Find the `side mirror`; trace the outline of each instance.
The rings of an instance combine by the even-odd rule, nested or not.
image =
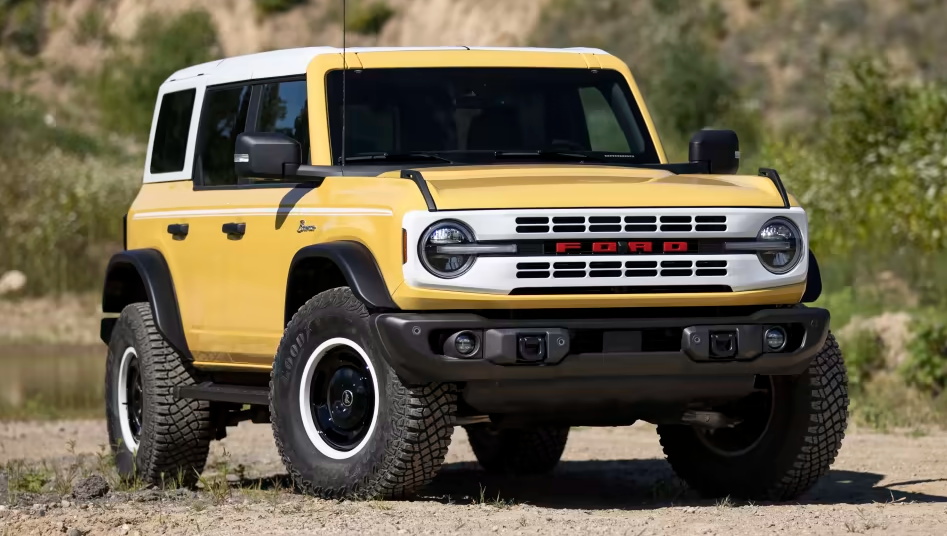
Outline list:
[[[235,145],[234,163],[236,175],[240,177],[267,178],[281,179],[285,177],[294,175],[301,164],[301,145],[294,139],[281,133],[242,133],[238,135]]]
[[[710,174],[734,174],[739,170],[740,158],[738,135],[733,130],[701,130],[692,137],[689,144],[689,161],[706,165]]]

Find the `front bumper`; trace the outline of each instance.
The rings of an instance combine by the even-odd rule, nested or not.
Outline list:
[[[805,371],[811,358],[821,349],[828,335],[829,313],[825,309],[795,307],[766,309],[742,316],[687,316],[660,318],[629,318],[530,320],[500,320],[467,313],[426,314],[418,313],[395,313],[374,315],[373,322],[387,362],[405,381],[418,383],[435,382],[470,382],[516,380],[555,380],[607,378],[612,381],[628,378],[663,377],[718,378],[751,377],[757,375],[796,375]],[[482,342],[472,358],[449,357],[443,348],[449,334],[467,330],[477,334]],[[525,362],[518,353],[517,343],[520,336],[544,337],[548,353],[540,362]],[[721,358],[709,356],[707,342],[712,333],[731,333],[734,337],[734,356]],[[783,326],[789,335],[786,348],[778,352],[764,350],[763,333],[770,326]]]

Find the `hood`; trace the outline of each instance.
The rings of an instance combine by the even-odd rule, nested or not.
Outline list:
[[[467,209],[609,207],[668,207],[677,206],[782,207],[782,201],[774,184],[765,177],[730,175],[678,175],[664,170],[590,165],[492,165],[487,166],[437,167],[420,169],[438,209],[450,210]]]

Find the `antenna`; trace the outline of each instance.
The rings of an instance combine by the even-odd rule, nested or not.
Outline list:
[[[344,176],[344,169],[346,158],[346,76],[347,67],[346,46],[346,0],[342,0],[342,27],[343,25],[342,48],[343,69],[342,78],[342,125],[341,158],[341,172]]]

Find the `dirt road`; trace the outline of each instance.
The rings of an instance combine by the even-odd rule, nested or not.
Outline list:
[[[0,534],[63,534],[74,527],[82,534],[206,534],[529,534],[628,534],[633,536],[693,534],[947,534],[947,432],[935,432],[925,436],[850,431],[832,473],[797,504],[749,504],[701,500],[680,488],[662,457],[653,426],[639,425],[629,428],[573,429],[563,461],[552,476],[520,479],[490,477],[478,469],[462,429],[455,434],[447,462],[440,475],[419,500],[407,502],[349,502],[324,501],[283,492],[250,490],[246,482],[283,473],[268,426],[243,424],[215,446],[210,465],[226,462],[232,467],[245,465],[245,485],[216,500],[208,492],[175,499],[154,493],[132,500],[101,500],[93,504],[50,505],[43,516],[27,507],[4,507],[0,513]],[[105,437],[104,424],[96,420],[52,423],[0,423],[0,463],[19,458],[34,461],[68,459],[71,440],[76,453],[97,453]]]

